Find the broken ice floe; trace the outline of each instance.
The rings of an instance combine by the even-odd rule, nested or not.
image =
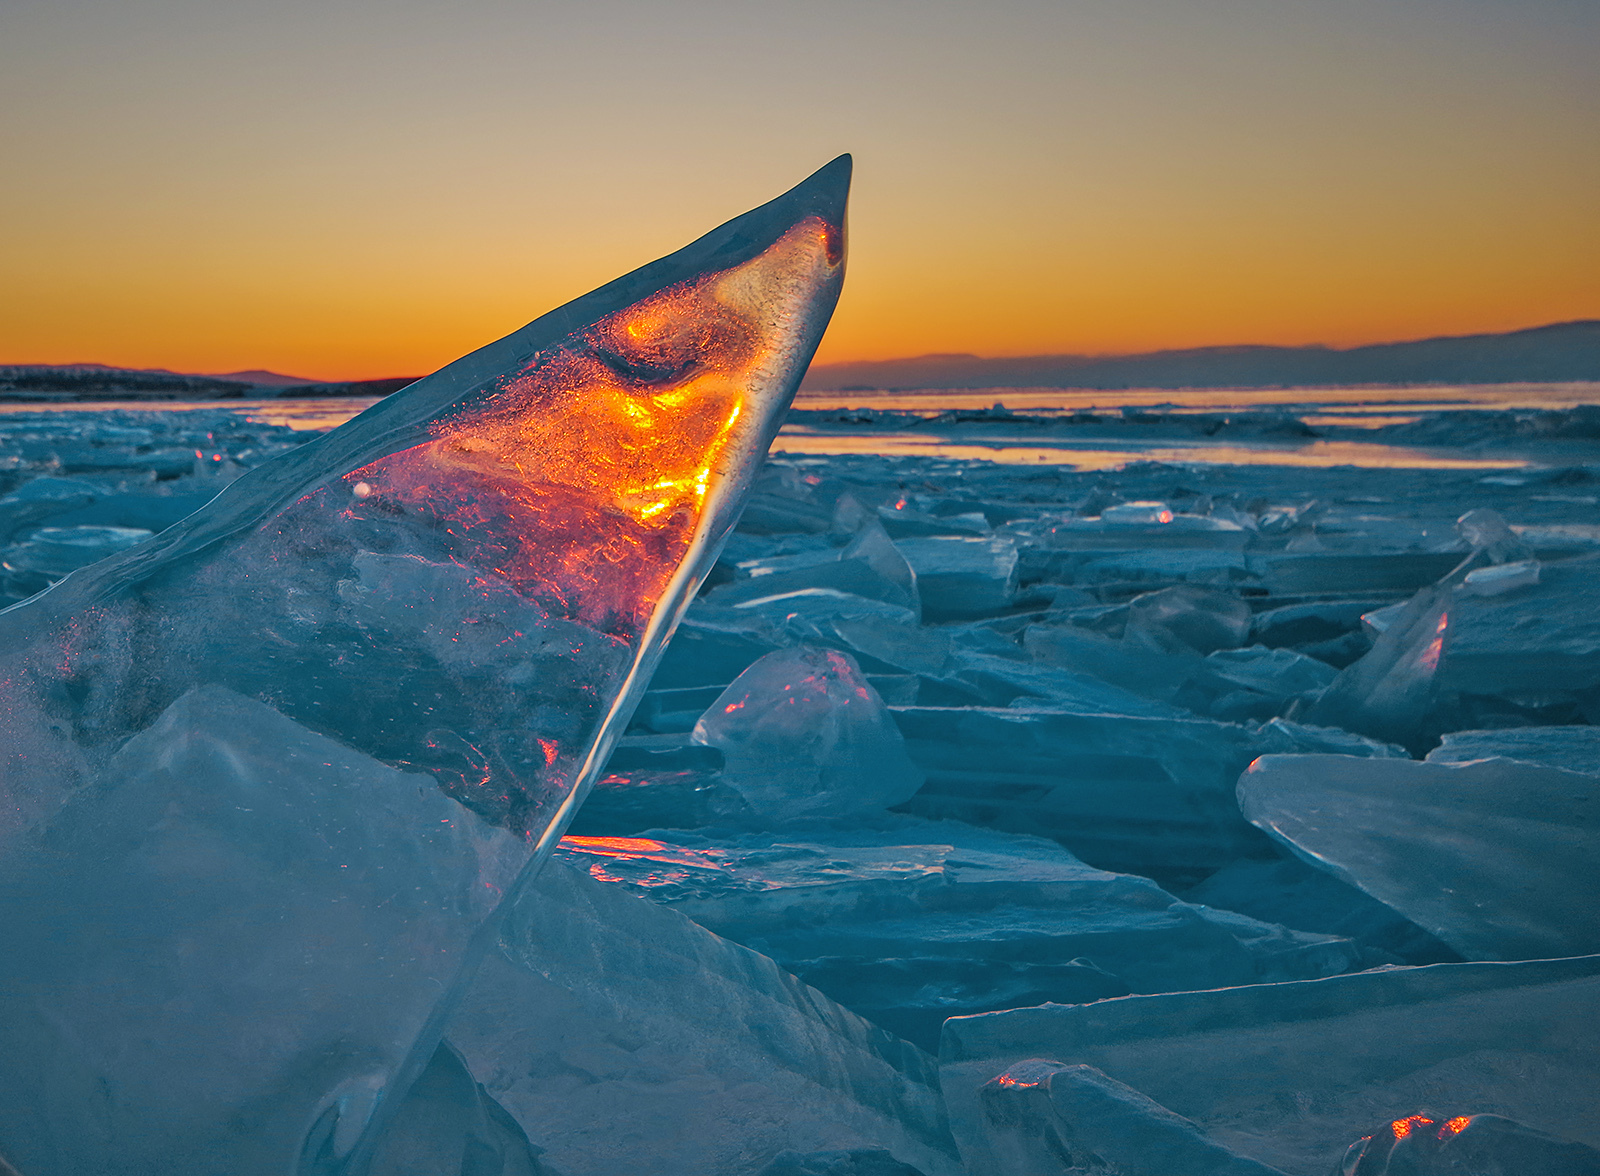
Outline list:
[[[1523,959],[1600,952],[1600,776],[1503,758],[1420,763],[1409,760],[1314,756],[1268,756],[1256,761],[1238,783],[1243,813],[1310,862],[1394,908],[1470,959]]]
[[[1515,1173],[1519,1176],[1586,1176],[1600,1171],[1600,1150],[1500,1115],[1438,1112],[1440,1119],[1421,1114],[1409,1115],[1376,1125],[1368,1135],[1352,1143],[1333,1176],[1444,1176],[1464,1172]]]
[[[1444,734],[1440,746],[1429,752],[1426,758],[1429,763],[1457,763],[1490,758],[1502,758],[1532,763],[1600,776],[1600,728],[1582,724],[1553,727],[1517,727],[1494,730],[1470,730]]]
[[[945,1127],[933,1059],[828,1000],[763,956],[719,937],[670,909],[557,863],[516,903],[498,948],[490,953],[444,1030],[488,1092],[544,1152],[543,1160],[563,1176],[607,1176],[620,1171],[669,1176],[690,1172],[745,1176],[784,1150],[882,1149],[928,1176],[953,1176],[960,1171]]]
[[[1600,1143],[1591,1093],[1600,1079],[1600,957],[1509,964],[1473,963],[1387,969],[1325,979],[1014,1010],[947,1022],[942,1050],[942,1081],[954,1131],[972,1172],[987,1176],[1009,1171],[989,1163],[993,1147],[1009,1147],[1019,1128],[986,1111],[987,1085],[1029,1058],[1100,1071],[1087,1088],[1116,1109],[1080,1127],[1081,1135],[1115,1144],[1130,1163],[1113,1171],[1168,1176],[1230,1171],[1231,1155],[1251,1164],[1238,1172],[1276,1169],[1290,1176],[1327,1176],[1352,1142],[1379,1123],[1417,1113],[1439,1118],[1438,1112],[1504,1115],[1593,1147]],[[1012,1101],[1032,1132],[1048,1130],[1055,1100]],[[1149,1129],[1125,1126],[1137,1116],[1149,1117]]]
[[[842,1004],[926,1048],[936,1048],[940,1023],[949,1016],[1046,1001],[1088,1001],[1116,995],[1334,974],[1356,966],[1361,949],[1344,937],[1303,932],[1180,901],[1147,879],[1092,869],[1047,839],[994,833],[952,821],[929,822],[898,818],[856,825],[813,825],[779,834],[683,833],[630,838],[569,836],[561,845],[566,860],[599,878],[669,906],[713,931],[764,953]]]
[[[1243,1157],[1207,1137],[1195,1124],[1165,1109],[1146,1096],[1087,1065],[1067,1065],[1041,1058],[1019,1062],[986,1083],[980,1091],[982,1125],[973,1135],[964,1157],[973,1176],[1056,1176],[1065,1171],[1108,1171],[1116,1173],[1161,1173],[1165,1176],[1285,1176],[1280,1170]]]
[[[1425,588],[1402,607],[1366,615],[1379,634],[1371,653],[1346,669],[1309,712],[1317,721],[1346,727],[1425,751],[1445,732],[1472,727],[1538,725],[1542,722],[1588,721],[1600,712],[1600,608],[1596,607],[1595,573],[1600,559],[1590,556],[1542,565],[1524,561],[1463,571],[1459,580]]]
[[[779,822],[805,816],[842,816],[901,804],[916,794],[923,782],[922,774],[907,756],[902,737],[881,700],[847,653],[799,646],[767,654],[742,673],[712,704],[694,727],[693,741],[722,751],[722,781],[741,796],[754,817]]]
[[[385,1074],[401,1070],[438,1001],[474,955],[474,932],[516,877],[525,854],[519,838],[490,825],[442,793],[430,777],[398,771],[223,688],[205,685],[185,694],[109,760],[104,772],[66,798],[13,791],[0,870],[8,950],[0,956],[0,984],[9,995],[0,1031],[11,1065],[0,1070],[0,1132],[6,1158],[23,1173],[209,1170],[222,1154],[297,1154],[312,1124],[323,1148],[348,1151],[379,1107]],[[238,1112],[267,1090],[310,1114],[269,1129],[273,1116],[241,1123]]]

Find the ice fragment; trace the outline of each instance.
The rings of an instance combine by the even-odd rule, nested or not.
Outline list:
[[[504,934],[446,1026],[446,1034],[490,1094],[545,1152],[544,1161],[566,1176],[682,1176],[687,1173],[744,1173],[782,1150],[884,1148],[932,1176],[958,1176],[960,1170],[944,1125],[932,1059],[833,1003],[757,953],[720,938],[679,914],[554,862],[515,904]],[[591,855],[593,863],[626,862],[636,853],[648,867],[649,848],[623,839],[612,839],[612,855]],[[683,867],[664,853],[656,868],[668,875]]]
[[[1600,950],[1600,853],[1596,847],[1600,777],[1499,758],[1455,764],[1392,759],[1313,755],[1261,757],[1239,781],[1240,804],[1246,816],[1309,862],[1384,902],[1471,959],[1522,959],[1572,955]]]
[[[694,741],[722,750],[725,760],[722,779],[742,796],[758,818],[780,822],[804,816],[834,816],[889,807],[909,799],[921,787],[923,776],[906,754],[903,739],[880,699],[847,653],[804,646],[768,654],[739,676],[706,712],[694,729]]]
[[[1429,752],[1426,758],[1429,763],[1456,763],[1493,758],[1516,760],[1600,776],[1600,728],[1584,725],[1528,727],[1493,730],[1463,731],[1445,734],[1440,746]]]
[[[1043,1059],[1020,1061],[984,1085],[980,1093],[982,1124],[959,1140],[971,1176],[1057,1176],[1065,1170],[1106,1173],[1123,1176],[1285,1176],[1280,1170],[1243,1157],[1211,1140],[1192,1122],[1171,1112],[1144,1095],[1087,1065],[1067,1065]]]
[[[1536,560],[1525,560],[1472,570],[1463,579],[1462,589],[1467,595],[1486,596],[1498,596],[1518,589],[1538,585],[1540,578],[1540,563]]]
[[[1190,585],[1180,585],[1136,597],[1129,604],[1128,624],[1129,636],[1135,634],[1153,648],[1173,652],[1191,650],[1204,654],[1240,646],[1248,638],[1252,616],[1249,606],[1235,596]]]
[[[1301,933],[1182,903],[1147,879],[1092,869],[1051,841],[963,825],[898,818],[863,828],[811,825],[781,834],[661,833],[635,838],[567,837],[558,852],[593,875],[669,906],[720,934],[760,951],[844,1005],[920,1046],[936,1047],[941,1024],[950,1016],[1040,1003],[1090,1001],[1126,993],[1326,975],[1355,966],[1359,955],[1345,939]]]
[[[1018,583],[1018,553],[1016,543],[1007,537],[985,538],[910,538],[897,542],[898,549],[915,572],[923,607],[930,619],[963,619],[1001,612],[1010,605]]]
[[[1455,1176],[1460,1173],[1488,1173],[1521,1176],[1592,1176],[1600,1171],[1600,1150],[1499,1115],[1435,1112],[1436,1118],[1418,1114],[1395,1118],[1374,1127],[1369,1134],[1350,1146],[1333,1176]]]
[[[368,1176],[562,1176],[538,1159],[540,1149],[530,1143],[515,1119],[473,1078],[458,1050],[444,1041],[405,1096],[392,1125],[378,1146]]]

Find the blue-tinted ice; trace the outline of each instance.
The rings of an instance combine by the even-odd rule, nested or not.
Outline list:
[[[710,567],[831,314],[843,273],[844,157],[773,202],[412,385],[326,437],[253,470],[181,525],[0,615],[0,928],[0,1153],[25,1173],[359,1173],[390,1109],[434,1052],[451,999],[495,928],[494,913],[559,832],[607,756],[679,615]]]

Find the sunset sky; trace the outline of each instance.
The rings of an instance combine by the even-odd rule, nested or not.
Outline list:
[[[1117,352],[1241,342],[1346,344],[1513,328],[1600,315],[1600,4],[1592,0],[755,0],[450,0],[4,0],[0,23],[0,362],[91,362],[212,372],[260,367],[326,379],[424,373],[771,197],[844,150],[856,155],[849,281],[821,360],[933,353]]]

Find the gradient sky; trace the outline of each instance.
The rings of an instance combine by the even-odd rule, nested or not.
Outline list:
[[[329,379],[426,372],[775,195],[842,150],[857,156],[849,280],[822,361],[959,351],[993,355],[1125,351],[1238,342],[1350,344],[1600,317],[1600,4],[1593,0],[736,0],[521,0],[0,0],[0,362],[93,362],[211,372],[260,367]]]

